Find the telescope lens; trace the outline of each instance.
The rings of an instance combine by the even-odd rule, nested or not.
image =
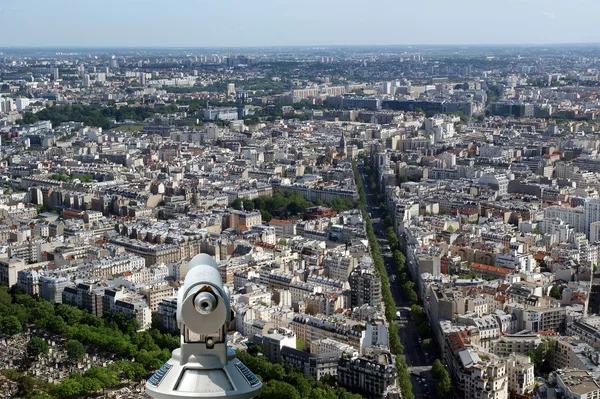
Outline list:
[[[217,306],[217,301],[214,295],[208,292],[202,292],[197,295],[194,300],[194,306],[197,311],[201,314],[208,314],[212,312]]]

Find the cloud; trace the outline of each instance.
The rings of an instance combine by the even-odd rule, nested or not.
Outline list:
[[[543,12],[542,15],[543,15],[547,18],[551,20],[553,20],[557,19],[557,17],[555,13],[551,12]]]

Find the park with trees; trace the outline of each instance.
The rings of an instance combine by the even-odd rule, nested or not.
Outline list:
[[[331,208],[335,211],[340,212],[356,208],[352,201],[345,199],[334,199],[331,201],[319,201],[311,202],[304,199],[301,194],[294,192],[278,192],[271,197],[265,196],[261,196],[252,200],[236,198],[232,203],[231,207],[238,210],[242,209],[242,204],[245,211],[252,211],[256,210],[260,211],[263,221],[267,222],[274,218],[281,219],[285,219],[291,217],[298,217],[303,215],[307,208],[315,206],[323,206]]]

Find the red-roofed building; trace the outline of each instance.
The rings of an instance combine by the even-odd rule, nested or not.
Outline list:
[[[321,219],[319,218],[332,217],[338,213],[333,210],[334,209],[319,206],[307,208],[304,214],[304,219],[308,220]]]
[[[65,209],[63,212],[63,218],[66,219],[83,219],[83,217],[86,211],[82,211],[73,209]]]
[[[513,271],[506,268],[476,263],[471,264],[471,270],[473,273],[496,277],[500,278],[505,277]]]

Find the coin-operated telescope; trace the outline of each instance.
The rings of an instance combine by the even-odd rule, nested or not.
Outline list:
[[[205,398],[251,399],[259,395],[262,389],[262,383],[242,362],[237,359],[233,350],[226,346],[226,328],[231,319],[230,296],[228,288],[224,286],[214,259],[205,253],[196,256],[190,261],[187,275],[177,297],[177,320],[181,335],[181,348],[173,350],[171,359],[160,368],[146,383],[146,392],[150,397],[158,399]]]

